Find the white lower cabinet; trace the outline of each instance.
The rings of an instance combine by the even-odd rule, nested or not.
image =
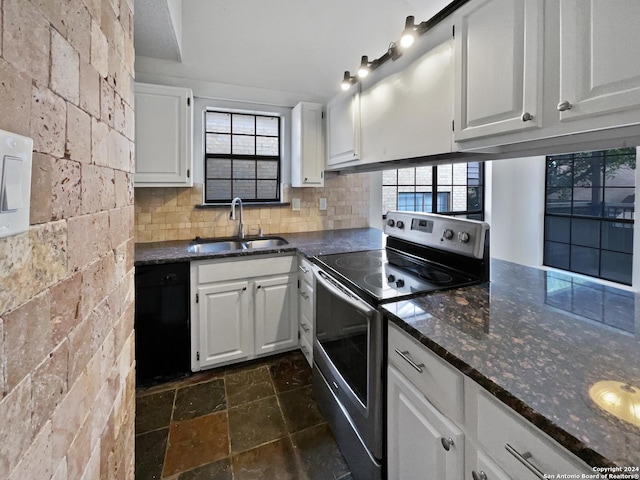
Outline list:
[[[299,280],[298,284],[299,304],[299,327],[300,347],[302,352],[310,365],[313,366],[313,341],[315,333],[315,300],[314,296],[315,282],[311,263],[302,256],[299,256]]]
[[[412,385],[395,367],[389,365],[388,372],[388,480],[458,480],[462,477],[464,457],[464,437],[462,431],[436,409],[417,388]]]
[[[204,260],[191,263],[191,290],[192,294],[191,317],[192,371],[233,363],[292,349],[298,347],[298,318],[296,256],[288,255],[254,259],[240,258],[232,260]]]

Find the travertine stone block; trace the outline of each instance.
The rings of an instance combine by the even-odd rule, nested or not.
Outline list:
[[[67,276],[67,224],[63,221],[58,222],[52,222],[31,227],[29,231],[29,238],[31,245],[31,262],[30,271],[32,287],[36,293],[51,286]]]
[[[50,22],[54,28],[64,36],[67,37],[67,28],[69,23],[67,18],[68,10],[68,4],[71,2],[65,1],[37,0],[30,0],[44,15]]]
[[[81,166],[82,174],[82,213],[87,214],[110,209],[115,207],[115,193],[114,170],[96,165],[85,164]]]
[[[109,84],[106,79],[102,78],[101,81],[101,120],[105,123],[112,127],[114,126],[115,110],[115,94],[113,88]]]
[[[76,161],[63,159],[53,160],[52,181],[52,211],[54,219],[66,219],[80,214],[82,203],[81,204],[82,194],[81,169],[81,164]]]
[[[124,134],[129,140],[133,141],[135,133],[135,121],[134,110],[124,101],[125,115],[125,123]]]
[[[90,439],[91,435],[90,426],[90,420],[88,417],[81,426],[69,447],[67,454],[67,461],[68,477],[74,479],[80,479],[90,458],[91,452],[91,443]]]
[[[133,233],[133,206],[129,206],[118,209],[114,209],[109,212],[110,218],[110,232],[109,234],[112,248],[115,249],[130,239]]]
[[[60,403],[68,391],[67,380],[69,351],[66,337],[44,360],[35,370],[32,377],[33,385],[33,414],[32,419],[34,431],[36,431],[49,420],[54,410]]]
[[[44,85],[48,84],[49,77],[50,41],[50,23],[36,6],[29,0],[3,0],[3,57],[10,63]]]
[[[54,466],[55,471],[51,480],[68,480],[68,476],[66,458],[65,458],[56,466],[58,467]]]
[[[87,317],[76,326],[69,335],[69,351],[74,353],[69,357],[68,372],[68,383],[71,385],[78,380],[93,354],[91,321]]]
[[[131,194],[130,190],[132,187],[128,174],[120,170],[116,170],[114,179],[115,181],[115,205],[117,208],[129,205],[132,203],[130,198]]]
[[[130,142],[125,136],[120,134],[115,130],[110,130],[108,136],[108,145],[107,143],[109,165],[113,168],[127,172],[131,172]]]
[[[66,139],[65,156],[83,163],[91,163],[91,118],[87,113],[71,104],[67,104],[67,116]]]
[[[94,67],[87,61],[80,60],[80,107],[92,116],[96,118],[100,116],[100,78],[98,73]]]
[[[6,364],[6,384],[8,391],[16,387],[45,357],[51,349],[50,306],[50,296],[49,291],[45,291],[11,312],[3,315],[4,325]]]
[[[92,312],[107,296],[115,286],[115,261],[113,252],[110,251],[109,254],[87,266],[82,272],[82,297],[81,318],[87,318]]]
[[[41,88],[34,84],[32,92],[30,127],[30,135],[33,139],[34,143],[34,151],[44,153],[48,153],[59,158],[64,155],[66,120],[66,102],[50,90],[46,88]]]
[[[109,166],[109,129],[107,125],[95,119],[92,119],[92,163],[98,165]]]
[[[52,341],[54,345],[60,343],[77,326],[81,319],[80,315],[82,300],[81,294],[82,278],[82,274],[78,272],[73,275],[50,287],[51,295],[51,319]]]
[[[117,21],[117,14],[119,11],[119,5],[118,8],[118,12],[115,11],[115,7],[111,2],[111,0],[102,0],[102,10],[100,27],[106,38],[108,42],[112,45],[114,44],[115,30],[115,25]]]
[[[118,133],[125,134],[126,123],[125,114],[125,103],[123,99],[117,94],[115,94],[114,107],[114,128]]]
[[[108,46],[107,39],[102,32],[98,23],[94,20],[91,25],[91,63],[99,74],[101,78],[106,78],[108,74]]]
[[[88,9],[81,0],[75,0],[68,5],[68,27],[67,39],[79,54],[82,61],[90,62],[91,34],[91,16]]]
[[[35,439],[10,476],[8,480],[23,480],[28,478],[37,479],[49,479],[51,476],[51,441],[52,429],[51,422],[47,422],[37,435]]]
[[[68,41],[52,28],[51,33],[51,89],[58,94],[70,102],[77,105],[79,104],[79,57],[78,53]]]
[[[68,222],[68,235],[69,271],[75,271],[91,263],[97,258],[107,253],[110,248],[108,235],[109,229],[109,219],[108,212],[99,212],[99,213],[71,218]]]
[[[83,0],[84,4],[86,5],[93,20],[100,26],[101,21],[102,5],[102,0]]]
[[[3,442],[3,446],[0,450],[0,478],[8,478],[11,470],[16,466],[21,455],[26,451],[32,440],[32,434],[31,413],[32,409],[31,390],[31,378],[27,377],[0,401],[0,438],[12,440]]]
[[[92,480],[100,478],[100,446],[96,445],[93,449],[90,456],[89,460],[80,479],[81,480]],[[91,446],[95,445],[92,442]]]
[[[52,174],[52,157],[42,154],[35,153],[32,157],[31,196],[30,215],[30,224],[37,224],[50,221],[52,217],[52,187],[53,183]]]
[[[9,131],[23,135],[29,136],[30,132],[29,125],[30,121],[31,99],[32,90],[31,87],[31,80],[27,74],[21,72],[0,57],[0,82],[3,86],[2,96],[0,94],[0,111],[3,113],[0,116],[0,129]]]

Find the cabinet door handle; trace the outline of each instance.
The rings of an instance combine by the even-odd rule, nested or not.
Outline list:
[[[301,351],[302,351],[304,355],[308,355],[309,353],[308,349],[303,345],[301,347]]]
[[[304,331],[308,333],[310,330],[310,329],[306,324],[302,323],[301,322],[301,327]]]
[[[452,438],[446,438],[442,437],[441,439],[441,443],[443,447],[446,451],[449,451],[455,444]]]
[[[533,455],[528,451],[523,454],[521,454],[516,450],[509,444],[505,444],[505,449],[512,455],[538,478],[542,480],[547,478],[536,466],[532,464],[529,460]]]
[[[256,285],[258,286],[255,288],[260,289],[263,287],[261,285]]]
[[[309,270],[303,266],[301,264],[298,268],[305,274],[309,273]]]
[[[423,371],[424,364],[417,364],[410,358],[409,353],[408,351],[401,351],[395,348],[395,352],[408,363],[416,370],[420,373],[424,372]]]
[[[534,118],[535,117],[528,112],[524,112],[521,118],[523,122],[525,122],[530,121],[534,119]]]
[[[558,103],[557,108],[558,111],[563,112],[571,109],[572,108],[572,104],[570,102],[566,101],[561,101],[563,102]]]
[[[300,291],[300,295],[305,299],[309,299],[309,295],[305,292],[304,291]]]
[[[247,289],[246,285],[245,287],[242,288],[243,291],[246,291]]]
[[[488,478],[485,472],[483,471],[478,472],[474,471],[472,471],[472,479],[475,480],[488,480]]]

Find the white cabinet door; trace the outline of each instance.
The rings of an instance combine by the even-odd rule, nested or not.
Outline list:
[[[526,129],[540,126],[542,89],[543,0],[483,0],[470,3],[458,11],[455,27],[456,75],[456,115],[453,140],[458,141]]]
[[[199,367],[203,368],[249,357],[252,353],[253,339],[253,330],[252,319],[250,315],[250,298],[249,281],[232,281],[206,285],[197,288],[199,327]]]
[[[360,103],[359,84],[351,88],[348,92],[340,94],[332,99],[327,105],[327,165],[332,166],[360,159]]]
[[[465,479],[474,480],[512,480],[485,452],[472,446],[469,442],[467,442],[466,449],[467,458],[465,472]]]
[[[260,355],[293,348],[298,345],[297,296],[297,274],[277,276],[255,279],[255,355]]]
[[[437,411],[416,388],[411,385],[401,373],[392,366],[388,366],[388,373],[387,440],[388,458],[388,480],[460,480],[463,475],[464,451],[464,435],[456,426]],[[448,444],[448,451],[444,446]]]
[[[636,0],[560,0],[560,41],[561,61],[560,95],[558,107],[561,121],[594,116],[599,114],[620,111],[640,107],[640,30],[637,23],[640,18],[640,3]]]
[[[322,187],[324,183],[324,146],[323,123],[323,105],[314,103],[301,102],[292,109],[292,187]]]
[[[190,89],[147,84],[135,83],[135,186],[192,186],[192,93]]]

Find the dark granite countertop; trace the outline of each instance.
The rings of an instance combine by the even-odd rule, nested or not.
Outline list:
[[[136,243],[135,248],[135,266],[177,262],[187,262],[196,260],[289,252],[297,251],[309,257],[321,254],[341,253],[351,251],[381,249],[385,247],[385,235],[381,230],[370,228],[358,228],[356,229],[343,229],[337,230],[267,235],[270,237],[280,237],[286,239],[290,244],[273,248],[265,248],[245,250],[234,250],[218,253],[191,253],[186,250],[191,241],[187,240],[141,243]]]
[[[590,399],[588,391],[595,382],[602,380],[616,380],[640,387],[640,321],[636,307],[640,295],[595,283],[571,275],[532,268],[492,259],[491,283],[438,293],[386,305],[382,308],[390,320],[488,390],[499,399],[592,466],[640,466],[640,428],[604,412]]]

